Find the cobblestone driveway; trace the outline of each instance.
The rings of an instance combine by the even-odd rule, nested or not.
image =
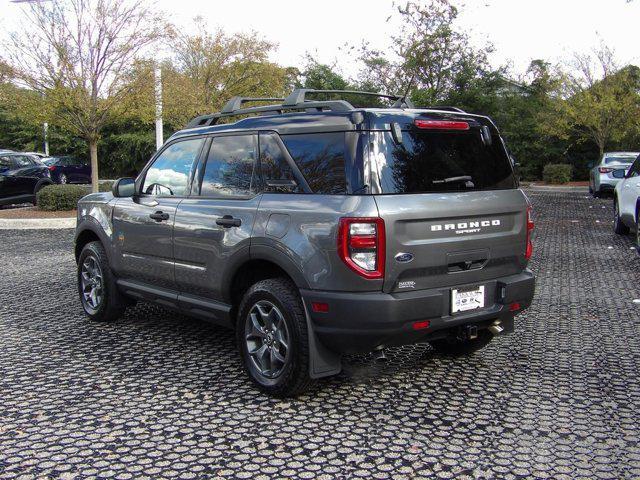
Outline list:
[[[350,358],[342,375],[322,382],[311,394],[292,401],[275,401],[255,391],[241,372],[230,332],[142,304],[114,325],[93,324],[83,318],[75,290],[71,231],[0,232],[0,478],[251,478],[286,477],[317,478],[404,478],[434,476],[438,478],[640,478],[639,414],[640,408],[640,307],[631,301],[640,296],[639,265],[629,239],[612,234],[610,200],[592,200],[578,193],[535,193],[530,193],[536,207],[537,239],[533,268],[538,275],[537,297],[529,311],[517,318],[517,334],[500,338],[473,358],[454,360],[435,356],[426,345],[390,351],[390,362],[381,367],[369,357]]]

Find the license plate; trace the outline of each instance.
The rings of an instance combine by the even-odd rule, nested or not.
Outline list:
[[[485,286],[480,286],[478,287],[463,289],[451,289],[451,309],[452,313],[461,312],[484,307],[485,299]]]

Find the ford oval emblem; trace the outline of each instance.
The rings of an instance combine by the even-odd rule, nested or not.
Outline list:
[[[395,255],[395,260],[400,263],[407,263],[411,262],[414,258],[413,254],[409,253],[402,253],[402,252]]]

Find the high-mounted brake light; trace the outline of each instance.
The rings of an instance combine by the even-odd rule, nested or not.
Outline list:
[[[529,260],[531,257],[533,252],[532,235],[534,228],[534,223],[532,219],[532,207],[528,205],[526,212],[526,240],[525,255],[525,259]]]
[[[337,239],[339,256],[350,269],[367,279],[378,279],[384,277],[385,250],[385,227],[383,219],[376,217],[349,217],[340,219]]]
[[[615,168],[605,167],[599,167],[598,170],[601,173],[609,173],[615,170],[613,169]]]
[[[414,122],[415,126],[421,129],[449,130],[469,130],[470,128],[469,123],[462,121],[438,120],[426,120],[416,119]]]

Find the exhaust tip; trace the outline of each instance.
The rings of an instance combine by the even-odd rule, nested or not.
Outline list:
[[[488,329],[493,335],[497,335],[503,332],[504,331],[504,327],[502,326],[500,321],[495,321],[492,325],[488,327]]]

